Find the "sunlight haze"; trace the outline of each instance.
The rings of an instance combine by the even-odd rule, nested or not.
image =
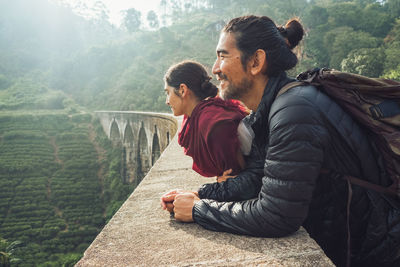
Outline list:
[[[85,5],[89,8],[93,7],[96,2],[102,2],[106,6],[109,11],[110,22],[115,25],[119,26],[121,23],[122,15],[121,11],[129,9],[134,8],[140,11],[142,16],[142,20],[146,19],[147,13],[151,10],[155,10],[153,11],[158,12],[160,0],[145,0],[147,1],[139,0],[129,0],[131,1],[123,0],[100,0],[102,1],[96,0],[59,0],[59,2],[69,3],[73,6],[80,5]]]

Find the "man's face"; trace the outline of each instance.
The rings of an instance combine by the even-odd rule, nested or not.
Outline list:
[[[240,58],[241,54],[236,45],[236,41],[233,33],[222,32],[216,49],[217,57],[212,70],[220,82],[219,88],[221,97],[225,99],[240,99],[250,91],[253,84],[251,77],[247,71],[245,71]]]

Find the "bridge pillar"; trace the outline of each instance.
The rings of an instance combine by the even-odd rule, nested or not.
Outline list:
[[[154,164],[160,156],[162,152],[168,145],[172,136],[177,132],[177,124],[175,119],[172,115],[160,113],[125,111],[96,111],[96,115],[100,120],[100,122],[105,132],[114,145],[122,145],[122,161],[121,178],[124,182],[138,185],[143,178]]]

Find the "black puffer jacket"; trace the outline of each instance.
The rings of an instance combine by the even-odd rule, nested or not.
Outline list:
[[[400,209],[397,202],[355,185],[348,184],[339,174],[349,174],[379,184],[387,185],[391,182],[381,177],[375,155],[364,133],[344,111],[326,95],[311,86],[295,87],[275,99],[277,91],[290,81],[283,72],[279,77],[270,78],[263,97],[256,113],[251,114],[248,119],[255,134],[251,154],[247,160],[247,167],[235,178],[220,184],[207,184],[199,189],[200,201],[194,206],[193,215],[195,222],[211,230],[267,237],[277,237],[289,235],[303,226],[324,250],[336,265],[345,267],[347,254],[347,203],[349,188],[352,192],[349,221],[351,237],[351,258],[352,266],[398,266],[394,262],[399,255],[400,227]],[[336,171],[323,175],[319,173],[322,168]]]

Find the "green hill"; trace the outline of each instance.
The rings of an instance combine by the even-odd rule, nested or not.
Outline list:
[[[92,121],[92,116],[88,114],[79,114],[69,115],[64,111],[40,111],[31,110],[17,114],[10,112],[0,112],[0,236],[10,241],[22,241],[22,245],[15,251],[14,256],[22,260],[18,266],[38,266],[47,262],[49,266],[61,266],[67,259],[79,259],[84,251],[116,210],[133,190],[132,185],[122,185],[119,166],[121,151],[117,148],[112,149],[98,121]]]

